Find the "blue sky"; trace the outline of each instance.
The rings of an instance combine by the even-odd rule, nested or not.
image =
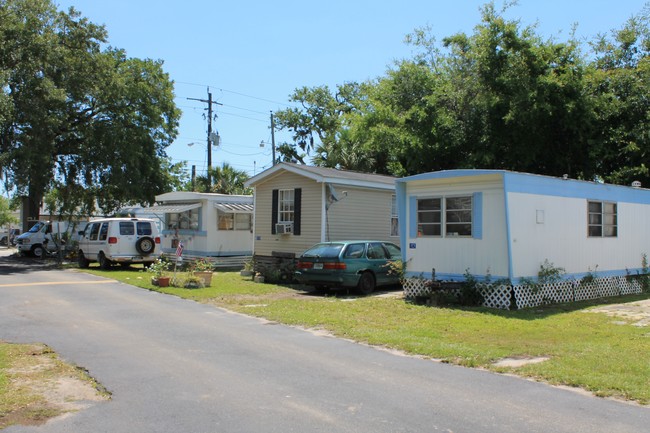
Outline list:
[[[260,141],[271,142],[269,113],[289,107],[288,97],[297,87],[327,85],[331,88],[346,82],[367,80],[382,76],[395,60],[411,57],[412,48],[403,43],[404,36],[418,27],[429,25],[438,40],[458,32],[470,33],[480,21],[479,7],[486,1],[463,0],[449,1],[421,0],[402,0],[398,2],[355,0],[302,1],[186,0],[182,2],[167,0],[54,0],[61,10],[74,7],[93,22],[107,26],[110,46],[126,49],[128,56],[163,60],[165,70],[175,82],[176,102],[183,112],[178,139],[166,150],[174,161],[188,161],[188,169],[194,164],[199,174],[205,171],[207,164],[205,104],[187,98],[206,99],[209,86],[214,100],[222,104],[216,108],[217,119],[212,123],[222,139],[221,146],[212,150],[213,166],[226,162],[252,176],[271,165],[271,145],[260,148]],[[537,23],[540,34],[565,41],[574,23],[578,25],[577,36],[586,38],[618,28],[630,17],[642,11],[645,0],[521,0],[505,14],[527,25]],[[289,133],[276,132],[276,143],[290,140]]]

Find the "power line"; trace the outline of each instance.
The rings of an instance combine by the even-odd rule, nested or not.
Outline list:
[[[245,94],[240,92],[228,90],[214,86],[208,85],[208,86],[216,89],[222,92],[229,93],[245,97],[262,101],[280,105],[288,107],[291,107],[291,105],[286,103],[275,101],[268,99],[263,98]],[[176,81],[176,83],[195,86],[206,87],[206,84],[201,84],[188,82]]]

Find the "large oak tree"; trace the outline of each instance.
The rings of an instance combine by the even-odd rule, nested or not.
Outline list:
[[[91,23],[72,8],[67,12],[58,11],[50,0],[5,0],[0,3],[0,79],[2,90],[0,97],[0,163],[5,175],[13,184],[16,193],[28,197],[28,215],[36,218],[44,193],[55,189],[60,214],[92,214],[99,210],[106,215],[124,204],[153,202],[155,195],[165,191],[171,182],[163,167],[169,164],[164,151],[176,136],[180,113],[173,101],[173,84],[158,61],[129,58],[123,50],[107,47],[107,34],[105,28]]]

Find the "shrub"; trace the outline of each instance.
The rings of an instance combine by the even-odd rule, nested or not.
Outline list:
[[[163,255],[147,268],[147,272],[152,273],[155,278],[159,278],[165,274],[165,272],[169,270],[171,264]]]
[[[212,271],[214,267],[212,263],[207,259],[203,258],[199,258],[194,261],[190,266],[190,271],[193,272],[207,272]]]
[[[469,269],[467,269],[464,275],[465,281],[461,284],[459,297],[458,300],[459,304],[465,306],[480,306],[484,303],[484,298],[480,290],[480,284],[476,278],[471,274],[469,273]]]

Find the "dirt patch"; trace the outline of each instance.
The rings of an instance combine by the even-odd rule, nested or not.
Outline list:
[[[516,368],[531,364],[535,364],[539,363],[544,362],[550,359],[549,357],[514,357],[512,358],[504,358],[498,361],[493,364],[494,367],[503,367]]]
[[[95,402],[109,400],[111,395],[99,385],[81,368],[63,363],[48,346],[40,344],[23,346],[15,345],[16,349],[11,351],[10,361],[11,368],[5,370],[8,381],[7,387],[8,393],[15,402],[6,412],[0,414],[0,429],[10,425],[40,425],[55,417],[64,416],[89,407]]]
[[[650,299],[628,303],[607,305],[587,310],[585,312],[594,313],[603,313],[609,316],[621,318],[627,320],[622,322],[613,322],[616,324],[626,324],[630,322],[636,326],[642,326],[640,327],[650,326]]]

